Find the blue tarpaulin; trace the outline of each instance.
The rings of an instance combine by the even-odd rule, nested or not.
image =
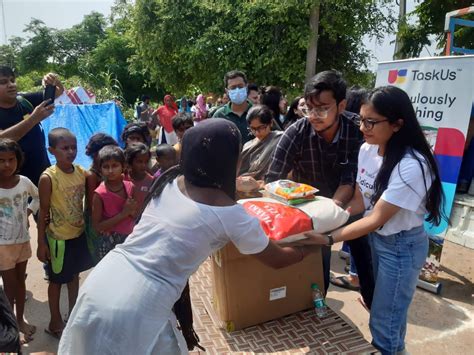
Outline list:
[[[57,105],[53,114],[42,122],[43,127],[47,142],[47,136],[49,131],[54,128],[61,127],[67,128],[76,135],[78,149],[77,156],[75,163],[87,168],[91,165],[91,159],[85,155],[85,148],[91,136],[96,133],[102,132],[110,135],[116,139],[121,145],[120,135],[124,127],[127,123],[117,105],[111,101],[110,103],[79,105]],[[48,153],[50,158],[51,164],[55,164],[55,158]]]

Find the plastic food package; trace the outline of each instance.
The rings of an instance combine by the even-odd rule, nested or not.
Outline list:
[[[308,202],[310,201],[315,200],[315,195],[310,195],[300,198],[290,199],[288,200],[278,195],[269,192],[264,190],[263,193],[263,197],[267,197],[278,201],[291,206],[297,205]],[[252,197],[256,197],[258,196],[254,196]]]
[[[290,180],[277,180],[277,181],[269,183],[265,185],[265,190],[269,193],[278,196],[287,200],[298,199],[313,195],[319,190],[309,185],[300,183],[294,182]]]
[[[349,212],[336,205],[331,199],[318,196],[312,201],[296,206],[289,206],[276,200],[269,198],[256,198],[239,200],[238,203],[243,205],[247,213],[258,218],[263,230],[269,238],[280,243],[289,243],[306,238],[303,234],[309,231],[314,231],[318,233],[325,233],[333,230],[341,226],[346,223],[349,217]]]

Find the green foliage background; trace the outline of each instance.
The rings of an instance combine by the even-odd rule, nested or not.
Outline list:
[[[0,46],[0,64],[12,65],[17,73],[20,90],[27,91],[40,88],[42,75],[48,71],[54,71],[60,74],[67,87],[82,85],[95,92],[99,101],[119,99],[128,107],[134,104],[142,93],[150,95],[154,101],[161,101],[165,93],[172,93],[177,97],[205,92],[223,93],[223,74],[232,69],[245,70],[251,82],[261,85],[278,85],[290,97],[300,94],[304,83],[306,52],[310,36],[309,17],[312,7],[320,6],[320,14],[317,71],[333,68],[342,71],[349,83],[372,87],[375,74],[366,69],[371,55],[363,45],[364,38],[382,39],[388,33],[394,32],[397,17],[395,3],[390,0],[287,0],[283,1],[263,0],[116,0],[109,17],[93,12],[85,16],[82,22],[67,29],[53,29],[39,19],[33,19],[25,28],[25,37],[10,37],[9,44]],[[402,24],[400,31],[405,57],[417,57],[424,45],[429,44],[433,34],[440,50],[444,45],[443,25],[445,12],[470,5],[470,0],[424,0]],[[458,46],[474,47],[473,29],[463,28],[457,34]]]

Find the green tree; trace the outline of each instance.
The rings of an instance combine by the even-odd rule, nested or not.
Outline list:
[[[7,65],[16,70],[18,69],[18,57],[21,51],[24,40],[20,37],[15,36],[10,38],[8,45],[0,45],[0,65]]]
[[[27,26],[25,27],[24,32],[32,36],[26,41],[26,45],[22,47],[19,56],[18,67],[20,73],[27,73],[34,70],[41,71],[45,71],[50,65],[52,57],[54,53],[54,34],[55,30],[46,26],[44,22],[38,19],[33,18]]]
[[[119,1],[112,9],[111,19],[111,26],[105,30],[104,36],[99,40],[94,48],[86,54],[81,57],[78,64],[81,69],[81,75],[85,78],[97,88],[104,86],[113,86],[108,84],[113,81],[120,86],[121,96],[130,104],[134,103],[138,97],[142,94],[142,89],[147,86],[141,71],[136,69],[140,66],[135,64],[133,71],[130,67],[130,60],[135,53],[135,48],[133,40],[130,35],[131,22],[129,18],[132,5],[124,1]],[[107,75],[97,75],[99,72]]]
[[[433,36],[438,50],[438,54],[443,54],[446,43],[446,36],[444,32],[445,13],[455,10],[467,7],[472,5],[472,0],[425,0],[418,5],[412,13],[410,13],[402,25],[399,34],[402,43],[399,54],[401,58],[418,57],[424,46],[431,45]],[[474,28],[457,28],[456,35],[456,46],[470,48],[474,48]],[[468,18],[474,20],[472,13]]]
[[[106,37],[106,20],[101,13],[93,12],[84,16],[83,20],[79,24],[67,29],[57,31],[55,35],[55,58],[54,62],[60,66],[61,70],[65,76],[70,76],[79,74],[79,69],[78,62],[80,58],[86,55],[97,47],[98,42]]]
[[[188,0],[175,1],[169,0],[137,0],[134,8],[132,33],[137,47],[135,63],[141,62],[152,80],[177,94],[184,93],[193,83],[205,91],[222,91],[222,74],[231,69],[243,69],[251,81],[261,84],[273,84],[289,90],[301,90],[304,80],[307,47],[310,39],[309,17],[314,0],[288,0],[283,2],[263,0],[244,1],[206,0],[199,2]],[[332,68],[340,69],[351,81],[357,82],[367,77],[365,70],[370,54],[362,47],[363,36],[383,37],[384,32],[392,29],[393,18],[384,14],[383,9],[388,6],[389,0],[372,1],[326,0],[321,3],[317,71]]]

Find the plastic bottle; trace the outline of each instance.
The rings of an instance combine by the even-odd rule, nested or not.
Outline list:
[[[323,295],[318,286],[315,282],[311,285],[312,291],[312,298],[316,313],[316,314],[318,318],[322,318],[326,317],[327,313],[327,308],[324,299]]]

